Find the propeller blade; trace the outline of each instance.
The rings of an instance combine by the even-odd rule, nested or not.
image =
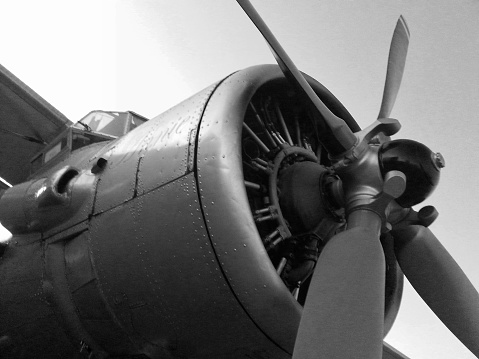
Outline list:
[[[410,35],[408,27],[405,20],[401,15],[398,20],[391,43],[388,61],[387,71],[385,84],[381,106],[378,118],[388,118],[392,110],[399,90],[402,79],[406,61]]]
[[[306,100],[316,109],[324,120],[333,138],[325,139],[329,136],[324,136],[325,140],[322,143],[331,155],[338,155],[352,148],[356,143],[356,138],[345,122],[330,111],[316,94],[300,72],[272,33],[250,2],[249,0],[236,0],[261,33],[268,44],[277,62],[285,76],[303,95]]]
[[[354,227],[336,235],[328,241],[320,256],[310,285],[297,336],[292,359],[341,358],[353,358],[376,359],[382,358],[382,347],[384,320],[385,262],[383,250],[379,240],[379,232],[371,228]]]
[[[395,249],[397,258],[402,270],[414,288],[436,315],[463,344],[479,358],[479,294],[457,263],[428,228],[418,225],[412,225],[402,229],[395,230],[391,233],[395,239]]]

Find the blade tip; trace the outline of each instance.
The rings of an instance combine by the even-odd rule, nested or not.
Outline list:
[[[409,28],[406,21],[404,16],[401,14],[399,17],[397,24],[400,25],[405,29],[405,32],[407,35],[408,40],[410,37],[410,33]]]

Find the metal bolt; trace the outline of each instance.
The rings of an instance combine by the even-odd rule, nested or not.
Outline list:
[[[441,153],[438,152],[433,155],[433,161],[435,165],[438,169],[444,168],[445,166],[445,160]]]

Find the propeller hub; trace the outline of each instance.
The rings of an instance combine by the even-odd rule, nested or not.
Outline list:
[[[294,163],[281,171],[279,178],[279,186],[280,192],[279,201],[284,216],[290,225],[298,232],[307,232],[313,230],[322,221],[326,219],[331,222],[331,225],[336,227],[339,217],[337,212],[338,208],[333,198],[330,197],[328,188],[332,187],[334,183],[341,183],[326,168],[316,163],[308,161]]]
[[[425,200],[434,190],[439,182],[440,172],[440,168],[444,167],[444,158],[438,153],[434,153],[426,146],[418,142],[411,140],[400,139],[387,142],[382,145],[379,150],[379,159],[380,169],[383,176],[387,173],[394,170],[403,172],[406,177],[406,188],[404,192],[396,201],[403,207],[411,207]]]

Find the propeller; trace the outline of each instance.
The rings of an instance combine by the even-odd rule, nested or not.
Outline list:
[[[382,358],[382,347],[384,316],[385,261],[382,247],[379,241],[380,219],[371,212],[370,221],[379,225],[375,228],[360,226],[351,228],[334,236],[322,251],[312,278],[304,308],[294,348],[293,358],[300,359],[333,358]]]
[[[265,23],[252,5],[248,0],[237,0],[238,3],[249,17],[261,33],[268,44],[277,62],[286,78],[288,78],[292,85],[302,93],[306,103],[312,106],[319,114],[326,124],[325,131],[322,135],[321,142],[328,152],[333,155],[338,155],[352,148],[356,143],[356,138],[343,119],[339,118],[330,111],[319,98],[308,83],[292,61]]]
[[[399,131],[400,125],[396,120],[388,118],[394,105],[403,75],[409,41],[409,31],[403,16],[399,18],[391,42],[383,97],[378,118],[371,126],[353,135],[343,120],[334,115],[314,92],[248,0],[236,0],[263,35],[285,76],[321,117],[324,133],[320,139],[333,161],[332,168],[341,179],[347,216],[347,229],[331,237],[320,254],[307,296],[293,352],[293,359],[326,358],[348,358],[381,359],[384,318],[385,263],[384,254],[379,238],[384,226],[392,217],[390,209],[395,208],[397,213],[415,212],[407,208],[423,200],[436,186],[443,160],[440,154],[434,154],[424,145],[411,141],[400,140],[392,141],[387,137]],[[479,357],[479,295],[457,264],[428,229],[421,225],[417,225],[407,216],[395,224],[393,234],[398,261],[405,274],[424,300],[446,325],[475,355]],[[374,136],[379,136],[380,147],[369,145]],[[417,181],[424,182],[418,191]]]
[[[383,96],[380,109],[378,116],[379,121],[386,119],[389,117],[395,103],[402,79],[405,67],[408,49],[410,34],[407,24],[402,14],[398,19],[391,42],[388,61],[385,84],[383,92]],[[378,133],[378,138],[380,143],[390,141],[390,137],[382,133]]]
[[[406,22],[402,15],[398,19],[393,35],[390,48],[385,84],[382,101],[378,118],[388,118],[392,110],[399,90],[403,75],[405,66],[409,42],[410,33]]]
[[[421,225],[409,225],[392,231],[395,241],[395,250],[396,256],[402,270],[412,285],[421,297],[437,316],[460,341],[475,355],[479,358],[479,294],[457,263],[428,228]]]

